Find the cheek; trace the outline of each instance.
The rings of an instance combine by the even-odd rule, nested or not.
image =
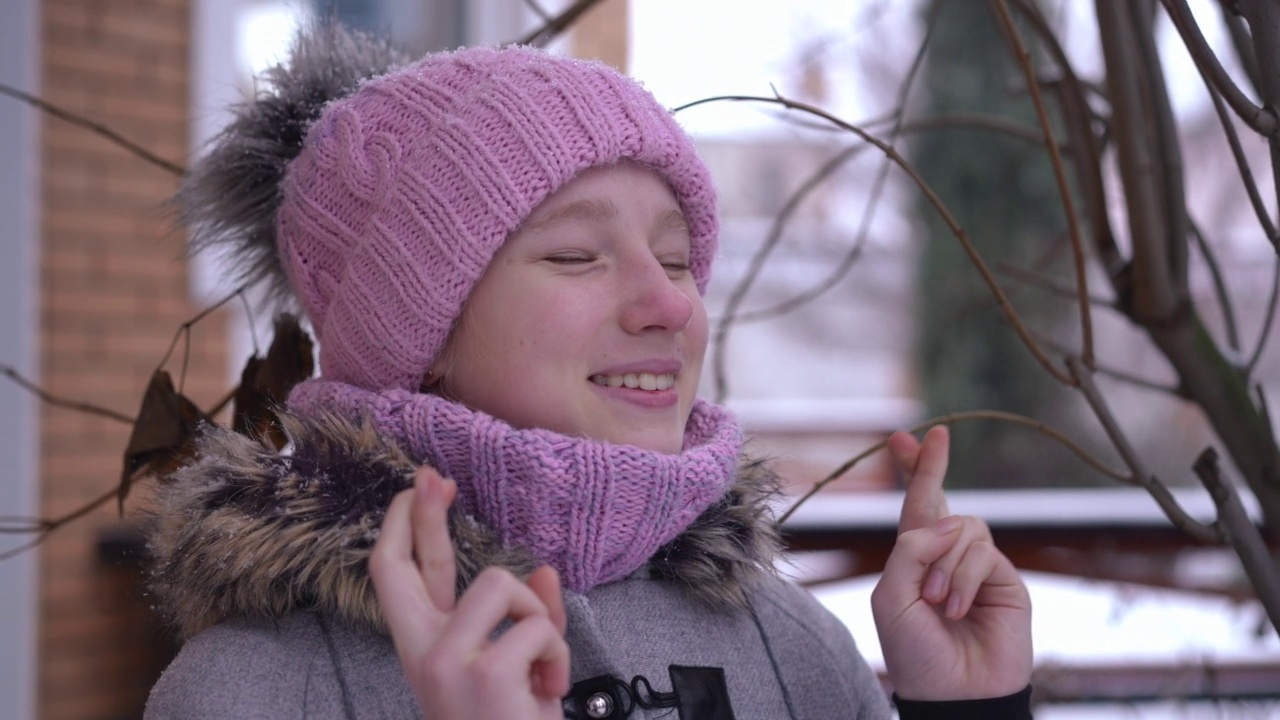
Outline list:
[[[693,304],[693,314],[689,324],[682,334],[685,340],[687,359],[694,360],[700,363],[705,354],[709,337],[709,320],[705,305],[701,297],[695,293],[691,297]]]

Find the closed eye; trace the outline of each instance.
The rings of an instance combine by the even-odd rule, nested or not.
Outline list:
[[[590,263],[595,260],[595,257],[584,253],[559,253],[547,256],[544,260],[553,264],[560,265],[574,265]]]
[[[668,259],[662,259],[661,263],[668,273],[674,275],[681,275],[690,271],[691,268],[689,260],[685,258],[672,258]]]

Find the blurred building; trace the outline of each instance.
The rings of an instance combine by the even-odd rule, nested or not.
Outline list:
[[[4,292],[19,295],[0,310],[7,328],[0,356],[52,394],[108,408],[126,417],[137,414],[144,388],[181,325],[202,308],[189,299],[189,279],[182,238],[163,209],[189,153],[192,9],[187,0],[156,0],[143,6],[87,0],[19,0],[0,7],[4,82],[139,143],[174,166],[165,167],[109,141],[101,131],[38,112],[11,98],[0,98],[1,146],[17,159],[0,167],[8,201],[22,204],[4,215]],[[38,548],[0,564],[0,573],[23,575],[26,581],[0,580],[5,650],[0,664],[0,716],[23,718],[136,718],[154,675],[167,660],[134,566],[117,564],[99,554],[104,535],[122,523],[110,491],[119,479],[129,422],[38,403],[11,382],[3,386],[7,477],[0,487],[23,489],[17,499],[6,495],[2,514],[59,518],[104,497],[99,508],[57,530]],[[225,315],[215,312],[192,328],[190,346],[179,344],[169,368],[191,398],[208,408],[227,390]],[[31,537],[5,534],[3,550],[10,550]],[[135,513],[146,490],[139,488],[124,507]]]

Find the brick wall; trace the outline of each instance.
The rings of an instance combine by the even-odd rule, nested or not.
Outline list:
[[[135,414],[149,376],[179,325],[200,310],[189,302],[181,236],[173,231],[161,205],[175,188],[177,178],[84,129],[45,115],[42,121],[41,355],[42,381],[51,393]],[[103,533],[122,524],[113,503],[53,534],[40,550],[39,717],[49,720],[138,717],[147,691],[165,657],[164,645],[157,643],[146,600],[139,594],[137,570],[101,561],[98,548]],[[187,0],[45,0],[42,6],[42,96],[50,102],[105,125],[166,158],[181,162],[187,156],[190,11]],[[111,420],[47,406],[41,410],[41,504],[44,517],[61,516],[103,493],[117,481],[129,427]],[[195,327],[186,393],[205,408],[225,392],[225,318],[215,315]],[[177,376],[181,364],[171,361],[170,369]]]

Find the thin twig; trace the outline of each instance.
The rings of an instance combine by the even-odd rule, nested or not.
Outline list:
[[[1100,375],[1106,376],[1121,382],[1145,389],[1160,392],[1184,400],[1190,399],[1188,395],[1182,388],[1157,382],[1098,362],[1093,369]],[[1064,356],[1076,355],[1077,351],[1036,330],[1031,329],[1040,342],[1050,349]]]
[[[34,394],[42,401],[50,405],[61,407],[107,418],[131,425],[135,422],[134,418],[119,412],[99,406],[78,401],[73,401],[50,394],[24,377],[15,369],[6,365],[0,365],[0,372],[7,376],[17,384]]]
[[[990,290],[999,308],[1007,317],[1025,346],[1050,375],[1063,384],[1072,385],[1074,380],[1053,362],[1034,341],[985,262],[977,252],[966,233],[931,187],[899,152],[890,145],[862,129],[809,104],[779,96],[771,97],[743,95],[726,95],[705,98],[684,107],[715,102],[756,102],[780,105],[824,119],[856,135],[888,155],[913,181],[959,241],[970,260],[975,266]]]
[[[999,116],[974,113],[972,114],[956,114],[917,118],[903,125],[900,132],[904,134],[939,129],[979,130],[992,132],[1038,145],[1044,145],[1044,133],[1037,127]],[[1060,150],[1071,151],[1064,145]]]
[[[1199,541],[1208,544],[1223,544],[1225,539],[1220,528],[1207,525],[1194,519],[1181,507],[1165,485],[1149,470],[1120,428],[1104,397],[1093,382],[1091,369],[1085,366],[1073,357],[1068,357],[1067,364],[1077,379],[1077,386],[1103,427],[1106,434],[1132,474],[1129,482],[1147,490],[1174,526],[1180,528]]]
[[[225,408],[233,400],[240,389],[239,384],[231,389],[226,395],[205,412],[207,416],[211,417],[215,416]]]
[[[1044,135],[1044,143],[1049,152],[1050,159],[1065,215],[1077,282],[1078,300],[1082,337],[1082,359],[1086,366],[1094,366],[1094,338],[1083,243],[1076,212],[1059,147],[1041,93],[1029,53],[1026,49],[1005,0],[993,0],[1000,21],[1011,44],[1018,63],[1022,70]]]
[[[909,433],[917,433],[937,425],[952,425],[962,422],[978,420],[987,420],[1010,423],[1028,427],[1047,436],[1061,444],[1092,468],[1104,475],[1121,482],[1131,482],[1129,476],[1105,464],[1061,432],[1041,421],[1014,413],[992,410],[974,410],[947,414],[929,419],[909,429]],[[875,444],[845,462],[819,481],[803,495],[778,519],[776,524],[780,526],[803,504],[829,484],[842,476],[863,460],[886,448],[889,444],[887,439]]]
[[[1253,209],[1269,241],[1274,244],[1277,240],[1277,226],[1271,219],[1259,191],[1250,166],[1242,148],[1235,125],[1228,113],[1222,98],[1216,87],[1205,74],[1203,70],[1199,70],[1227,140],[1241,179]]]
[[[1234,11],[1228,7],[1229,3],[1219,3],[1221,18],[1228,31],[1240,65],[1253,88],[1257,94],[1261,95],[1261,86],[1257,59],[1253,46],[1253,40],[1246,22]]]
[[[1276,256],[1273,263],[1273,274],[1266,314],[1260,331],[1260,335],[1253,352],[1246,366],[1246,376],[1251,378],[1268,342],[1270,333],[1275,323],[1277,306],[1280,301],[1280,256]]]
[[[246,290],[247,285],[241,285],[229,294],[212,305],[205,308],[196,315],[183,323],[176,332],[167,350],[156,369],[162,369],[168,362],[177,346],[179,339],[185,336],[187,342],[185,346],[184,355],[189,355],[190,329],[196,324],[212,313],[226,304]],[[186,360],[184,357],[183,374],[185,377],[186,365]]]
[[[524,0],[525,5],[535,13],[544,23],[548,23],[552,21],[552,16],[535,0]]]
[[[1057,295],[1075,300],[1079,297],[1080,290],[1075,286],[1064,283],[1038,272],[1002,261],[996,264],[997,271],[1014,279],[1035,287],[1040,287]],[[1087,298],[1089,303],[1101,307],[1117,311],[1121,309],[1116,301],[1109,298],[1091,295]]]
[[[1091,238],[1102,266],[1112,278],[1123,267],[1126,261],[1117,245],[1107,212],[1107,199],[1100,163],[1105,145],[1094,132],[1092,123],[1098,117],[1087,100],[1089,93],[1107,102],[1106,92],[1094,84],[1083,82],[1077,74],[1053,29],[1040,11],[1038,5],[1030,0],[1010,0],[1014,8],[1019,11],[1057,66],[1061,76],[1054,86],[1058,95],[1065,128],[1072,147],[1075,173],[1092,229]]]
[[[46,113],[99,135],[142,159],[179,177],[186,173],[183,167],[161,157],[98,122],[92,121],[6,84],[0,83],[0,94],[6,95],[27,103]]]
[[[782,229],[805,197],[858,151],[851,148],[839,154],[825,165],[798,189],[775,218],[769,238],[753,258],[748,271],[732,292],[717,326],[715,337],[713,362],[717,402],[723,402],[728,393],[725,359],[728,334],[734,322],[737,311],[761,271],[768,256],[780,241]],[[790,308],[797,307],[824,293],[844,276],[860,255],[886,179],[889,163],[886,159],[879,169],[863,215],[859,231],[851,247],[834,272],[812,289],[784,304]],[[904,110],[912,86],[922,64],[936,23],[937,11],[931,13],[926,24],[926,29],[898,95],[897,110],[890,136],[895,139],[905,117]]]
[[[1258,71],[1255,84],[1261,104],[1275,113],[1280,106],[1280,4],[1272,0],[1236,0],[1232,4],[1248,24],[1254,60]],[[1272,133],[1268,138],[1273,193],[1280,204],[1280,134]],[[1272,239],[1273,250],[1280,256],[1280,236]]]
[[[14,527],[0,527],[0,533],[10,534],[31,533],[39,533],[32,541],[11,549],[0,554],[0,561],[13,557],[40,544],[52,532],[68,523],[86,515],[116,497],[118,489],[113,487],[105,493],[87,504],[68,514],[51,520],[38,518],[0,517],[0,523],[15,523]]]
[[[1201,73],[1221,92],[1225,100],[1246,124],[1265,137],[1271,137],[1278,131],[1277,117],[1272,109],[1255,105],[1227,73],[1204,37],[1185,0],[1160,0]]]
[[[1232,302],[1218,263],[1212,249],[1198,224],[1188,216],[1188,223],[1199,250],[1210,272],[1212,282],[1220,305],[1229,347],[1238,356],[1241,348],[1238,329]]]
[[[732,290],[726,302],[726,311],[717,321],[712,343],[712,365],[716,399],[721,402],[728,394],[726,361],[728,333],[737,318],[735,313],[764,267],[769,256],[780,241],[785,228],[803,200],[843,164],[863,149],[864,145],[847,148],[833,157],[796,189],[775,216],[765,240],[753,256],[745,273]]]
[[[1210,446],[1204,450],[1194,463],[1193,469],[1212,498],[1218,511],[1217,526],[1225,536],[1226,541],[1236,553],[1276,631],[1280,634],[1280,570],[1275,563],[1259,530],[1247,513],[1235,488],[1221,477],[1218,467],[1216,451]]]
[[[518,40],[513,44],[544,46],[571,26],[584,13],[601,0],[577,0],[573,4],[538,28]]]

